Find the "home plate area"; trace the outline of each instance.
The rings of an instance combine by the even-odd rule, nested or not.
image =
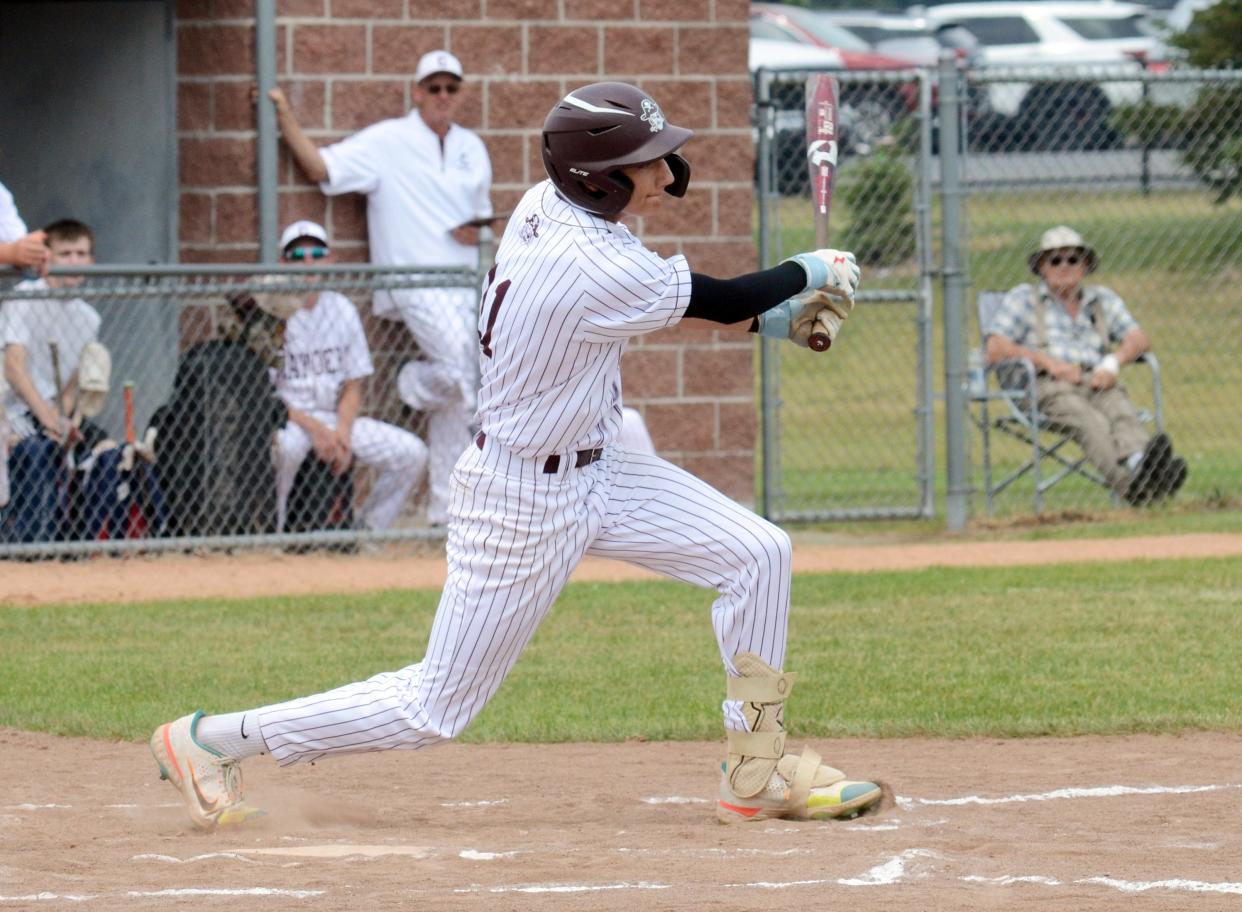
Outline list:
[[[722,743],[656,743],[533,745],[452,744],[435,750],[354,756],[281,771],[265,757],[246,763],[248,794],[268,815],[242,828],[203,834],[191,827],[174,790],[160,781],[144,746],[0,730],[0,908],[524,909],[799,909],[851,902],[885,910],[1055,908],[1086,910],[1221,908],[1242,901],[1236,810],[1242,791],[1237,763],[1242,736],[1214,734],[1017,740],[814,740],[810,744],[836,766],[891,783],[895,799],[867,817],[829,823],[765,821],[726,826],[716,823],[713,804]]]

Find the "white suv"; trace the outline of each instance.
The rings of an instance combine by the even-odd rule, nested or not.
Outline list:
[[[1013,0],[985,0],[913,8],[936,28],[962,27],[979,41],[979,60],[986,67],[1058,66],[1082,69],[1084,79],[1142,68],[1153,63],[1162,64],[1169,52],[1147,20],[1147,8],[1136,4],[1098,0],[1042,0],[1036,3]],[[1016,115],[1029,84],[993,84],[990,93],[993,110],[1006,115]],[[1141,93],[1140,83],[1101,79],[1099,86],[1111,104],[1138,100]]]

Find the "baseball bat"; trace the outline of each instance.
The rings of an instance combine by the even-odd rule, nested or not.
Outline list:
[[[56,403],[55,403],[58,419],[64,417],[63,386],[60,370],[59,348],[57,342],[49,342],[49,349],[54,379]],[[62,446],[67,442],[67,438],[62,438],[62,434],[66,433],[63,428],[58,426],[57,431],[57,440]]]
[[[827,246],[828,227],[838,153],[838,86],[834,76],[820,73],[808,78],[805,89],[807,136],[807,155],[812,199],[816,246],[820,250]],[[818,319],[808,341],[812,351],[823,352],[830,348],[832,339],[827,327]]]
[[[135,421],[134,410],[134,385],[133,381],[125,381],[123,388],[126,442],[132,446],[136,439],[134,421]]]
[[[125,381],[123,388],[125,430],[128,451],[128,469],[132,470],[136,461],[136,454],[134,448],[136,439],[135,424],[134,381]],[[125,539],[135,539],[144,537],[145,524],[137,497],[133,497],[130,501],[126,515],[126,526],[124,534]],[[131,475],[131,482],[126,488],[126,497],[133,489],[134,479]]]

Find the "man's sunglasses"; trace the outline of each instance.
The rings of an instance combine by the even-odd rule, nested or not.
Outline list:
[[[1071,266],[1079,265],[1083,261],[1083,257],[1077,254],[1065,255],[1067,256],[1055,255],[1050,257],[1048,261],[1052,266],[1059,266],[1064,263]]]
[[[303,247],[299,246],[287,250],[284,254],[285,260],[299,261],[312,259],[316,260],[324,258],[330,253],[329,248],[323,246]]]
[[[426,87],[426,91],[436,96],[442,92],[446,92],[451,95],[457,94],[460,88],[459,84],[454,82],[445,84],[431,84]]]

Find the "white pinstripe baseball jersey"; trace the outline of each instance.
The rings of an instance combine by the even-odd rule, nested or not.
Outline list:
[[[620,361],[629,338],[670,326],[682,319],[690,299],[690,270],[680,254],[665,260],[644,247],[623,223],[605,220],[568,204],[547,180],[527,192],[510,219],[480,306],[481,384],[477,422],[486,434],[516,454],[529,457],[601,447],[614,442],[621,428]]]
[[[336,411],[341,388],[346,381],[368,376],[374,372],[369,348],[357,309],[349,299],[339,293],[328,290],[320,293],[313,308],[301,308],[286,321],[285,342],[281,366],[275,377],[278,392],[287,405],[306,411]]]

